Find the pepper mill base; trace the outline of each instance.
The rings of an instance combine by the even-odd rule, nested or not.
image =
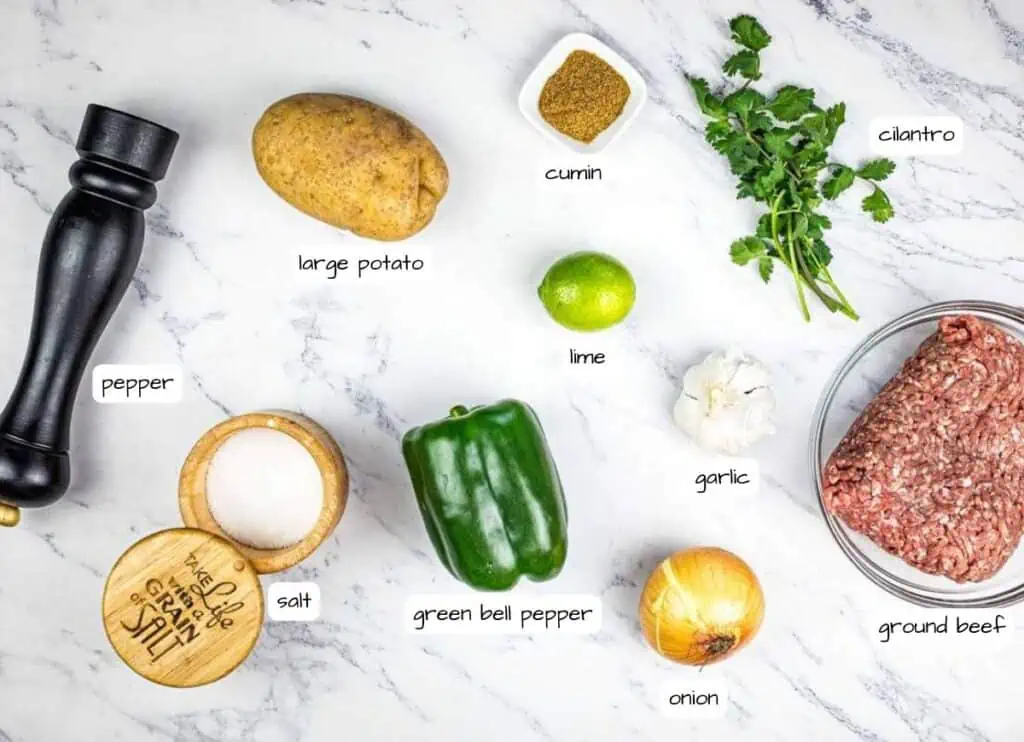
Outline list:
[[[48,451],[31,445],[10,434],[0,434],[0,504],[24,508],[44,507],[58,500],[66,491],[70,483],[70,462],[67,452]]]

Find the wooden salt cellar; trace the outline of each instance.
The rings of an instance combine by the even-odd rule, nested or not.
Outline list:
[[[202,436],[185,460],[179,481],[179,507],[186,527],[155,532],[130,547],[117,562],[108,578],[103,597],[103,624],[113,648],[127,665],[148,680],[171,687],[193,687],[213,682],[227,675],[246,659],[257,642],[264,616],[264,599],[258,575],[284,570],[306,559],[331,534],[343,513],[347,498],[348,476],[341,450],[328,433],[314,421],[292,412],[257,412],[225,420]],[[304,446],[317,463],[323,482],[323,501],[319,517],[310,533],[295,545],[267,551],[239,543],[228,536],[213,519],[206,498],[206,472],[215,453],[231,434],[253,427],[268,427],[288,434]]]
[[[313,553],[335,528],[343,512],[347,500],[348,477],[342,453],[336,442],[323,428],[310,419],[290,412],[273,411],[251,413],[228,419],[211,429],[196,443],[183,465],[179,482],[179,506],[185,526],[216,534],[230,541],[253,565],[257,572],[262,574],[278,572],[296,565]],[[270,550],[259,549],[233,541],[219,526],[210,511],[206,495],[206,481],[209,464],[217,450],[231,435],[242,430],[260,427],[270,428],[287,434],[303,445],[315,461],[323,481],[323,503],[317,521],[307,536],[295,544],[280,549]]]

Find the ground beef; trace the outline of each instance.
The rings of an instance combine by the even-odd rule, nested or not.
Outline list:
[[[981,581],[994,575],[1013,554],[1024,528],[1024,345],[992,324],[966,314],[941,318],[938,331],[928,338],[862,412],[830,457],[824,472],[824,500],[826,508],[849,526],[918,569],[960,582]]]

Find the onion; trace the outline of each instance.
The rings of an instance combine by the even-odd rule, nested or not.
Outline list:
[[[640,621],[645,639],[661,656],[682,664],[702,666],[726,659],[751,641],[759,629],[764,616],[764,597],[759,581],[746,563],[734,554],[720,548],[702,547],[678,552],[661,563],[647,581],[640,601]]]

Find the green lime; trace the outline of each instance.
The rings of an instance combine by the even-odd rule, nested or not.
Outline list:
[[[563,326],[576,331],[596,331],[606,329],[622,321],[634,306],[636,288],[632,276],[623,264],[611,256],[596,252],[576,252],[561,258],[550,267],[538,289],[538,295],[551,317]]]

